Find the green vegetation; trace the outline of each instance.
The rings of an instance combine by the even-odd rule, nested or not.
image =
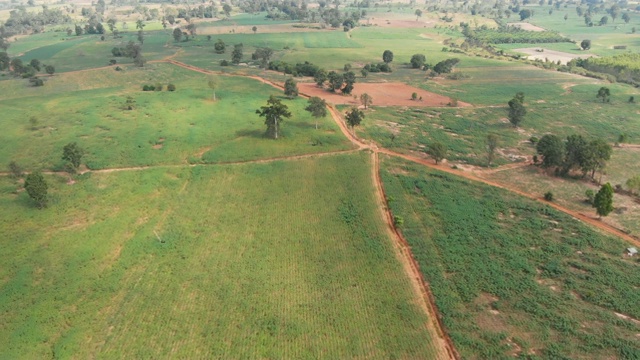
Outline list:
[[[616,313],[638,318],[640,313],[636,305],[640,300],[640,279],[634,260],[620,256],[627,245],[620,240],[600,235],[579,222],[547,207],[494,188],[472,184],[457,177],[430,170],[398,160],[384,160],[382,175],[387,195],[394,200],[389,203],[392,213],[404,219],[403,232],[432,290],[445,325],[457,348],[465,358],[499,358],[533,353],[546,358],[596,358],[614,355],[625,359],[639,356],[636,334],[640,331],[638,324],[618,317]]]
[[[496,29],[486,28],[482,28],[474,30],[467,30],[467,37],[474,40],[489,44],[517,43],[522,44],[556,43],[559,42],[571,42],[571,40],[553,31],[529,31],[521,29],[517,27],[503,27]]]
[[[0,267],[0,311],[3,315],[0,342],[0,358],[88,357],[163,357],[170,353],[180,357],[312,358],[321,353],[332,358],[433,358],[434,345],[425,329],[426,316],[416,304],[409,280],[398,262],[375,201],[368,154],[363,153],[265,164],[203,166],[124,172],[87,174],[71,187],[63,179],[50,177],[51,208],[40,211],[29,205],[27,194],[11,194],[12,182],[0,177],[0,220],[4,266]]]

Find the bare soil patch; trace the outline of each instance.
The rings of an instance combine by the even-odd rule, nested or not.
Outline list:
[[[548,59],[549,61],[556,62],[559,60],[562,64],[566,64],[573,59],[578,58],[582,58],[584,59],[596,56],[592,54],[574,54],[558,51],[546,49],[539,47],[535,47],[533,48],[524,48],[514,49],[513,51],[526,54],[528,60],[543,60]],[[544,51],[537,51],[542,50]]]
[[[364,93],[369,94],[373,99],[373,106],[397,106],[420,107],[445,107],[452,99],[448,97],[430,92],[402,83],[359,83],[355,85],[352,95],[345,95],[330,92],[326,89],[322,89],[311,83],[299,83],[298,86],[302,94],[310,96],[317,96],[335,105],[341,104],[358,106],[360,105],[359,96]],[[411,100],[411,95],[415,92],[419,98],[422,97],[422,100]],[[470,104],[458,101],[458,107],[463,107],[470,106]]]
[[[524,22],[516,22],[514,23],[508,23],[507,25],[521,28],[522,30],[539,32],[546,31],[544,28],[536,26],[532,24]]]

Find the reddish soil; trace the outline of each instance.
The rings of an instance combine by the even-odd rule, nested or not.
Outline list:
[[[325,89],[319,88],[316,84],[310,83],[299,83],[298,86],[300,93],[309,96],[317,96],[324,99],[329,103],[337,105],[360,105],[359,96],[364,93],[369,94],[373,99],[373,106],[397,106],[420,107],[445,107],[451,100],[449,97],[433,93],[402,83],[356,83],[352,95],[343,95],[339,93],[333,93]],[[470,106],[470,104],[458,101],[458,107]],[[417,98],[423,100],[412,100],[411,96],[413,92],[417,93]]]

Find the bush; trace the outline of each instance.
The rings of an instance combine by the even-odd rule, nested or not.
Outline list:
[[[554,197],[553,193],[551,192],[547,192],[544,194],[544,198],[545,200],[550,202],[553,201]]]
[[[111,59],[109,62],[110,65],[115,65],[117,62],[117,60],[115,59]]]
[[[595,193],[594,191],[589,189],[585,191],[586,200],[585,201],[590,204],[593,205],[595,197]]]
[[[154,87],[155,89],[153,90],[158,91],[162,91],[163,89],[163,85],[159,83],[156,83]]]
[[[404,220],[401,216],[395,215],[394,216],[394,226],[398,227],[402,227],[403,223],[404,225]]]
[[[172,92],[176,90],[176,86],[173,84],[168,84],[167,86],[167,90],[169,91],[173,91]]]
[[[220,66],[229,66],[230,64],[230,62],[226,60],[221,60],[220,62]]]
[[[535,136],[532,136],[532,138],[531,136],[529,140],[533,145],[537,144],[537,143],[539,140],[539,138]]]

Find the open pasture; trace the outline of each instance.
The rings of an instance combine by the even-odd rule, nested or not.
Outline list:
[[[25,86],[26,80],[13,80],[2,82],[6,89],[0,96],[0,105],[5,110],[1,120],[4,131],[0,138],[0,153],[2,158],[15,161],[27,168],[60,168],[62,147],[73,140],[87,150],[86,163],[92,169],[117,167],[206,162],[228,162],[351,149],[352,145],[345,139],[334,122],[329,118],[319,119],[319,130],[315,129],[315,120],[304,109],[307,103],[303,99],[283,100],[294,115],[282,124],[282,138],[276,141],[264,137],[264,120],[255,114],[255,110],[265,105],[269,95],[281,95],[280,91],[255,80],[235,77],[217,76],[216,102],[212,101],[212,90],[207,86],[208,76],[167,64],[150,64],[143,69],[129,67],[119,72],[109,68],[55,75],[42,87],[34,88]],[[142,92],[142,85],[161,83],[165,91]],[[127,97],[131,97],[135,103],[132,110],[126,110]],[[167,83],[174,83],[177,89],[174,93],[166,91]],[[32,117],[36,119],[35,126],[30,122]]]
[[[637,335],[640,331],[639,293],[640,275],[637,270],[637,260],[623,255],[628,244],[596,232],[577,221],[548,207],[495,188],[474,184],[456,177],[394,159],[384,159],[382,177],[391,212],[404,219],[402,230],[431,288],[446,328],[463,358],[480,359],[534,356],[544,358],[636,358],[640,353]]]
[[[426,329],[428,320],[393,249],[375,201],[368,153],[362,153],[262,164],[224,165],[85,174],[71,187],[61,178],[47,177],[53,194],[49,210],[36,210],[24,192],[14,194],[9,190],[16,187],[7,177],[0,178],[0,218],[3,265],[0,269],[0,358],[162,358],[380,358],[435,358],[439,355]]]

